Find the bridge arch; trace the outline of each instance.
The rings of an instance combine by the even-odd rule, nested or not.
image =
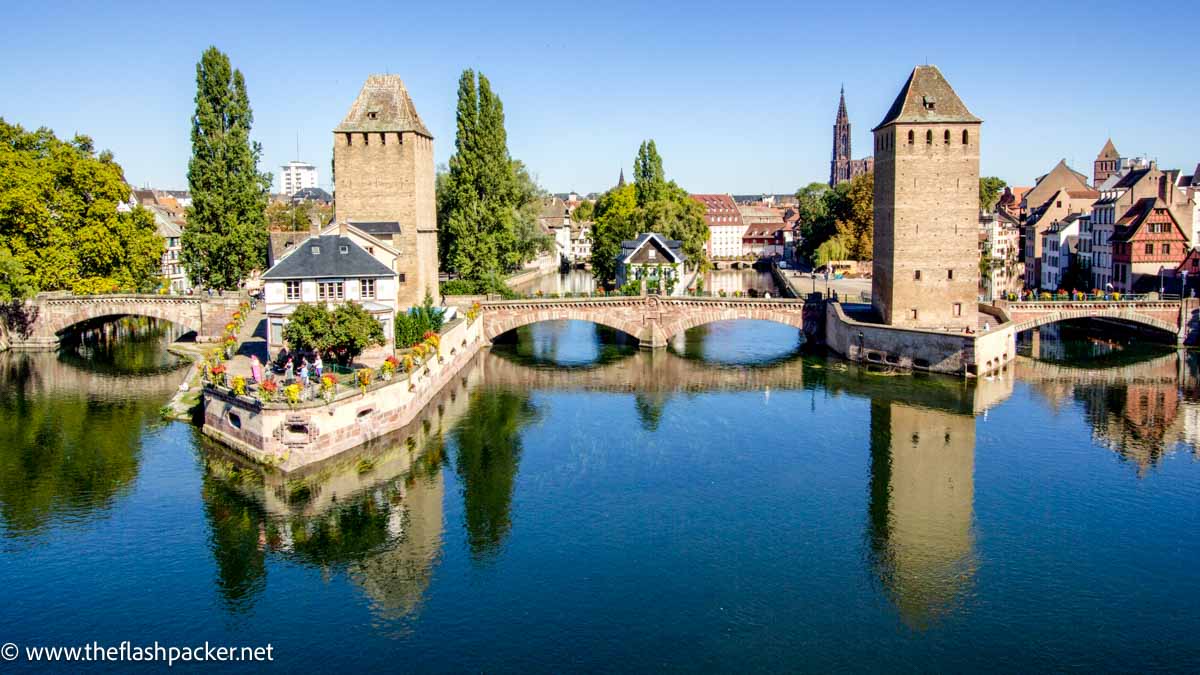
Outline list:
[[[586,305],[560,306],[532,309],[527,311],[501,312],[489,316],[484,326],[484,337],[490,341],[504,334],[524,326],[549,321],[574,320],[600,325],[626,334],[640,341],[644,340],[644,326],[642,322],[610,312],[606,312]]]
[[[1111,308],[1104,309],[1089,309],[1063,310],[1043,313],[1018,322],[1015,327],[1015,331],[1019,333],[1042,326],[1066,321],[1104,318],[1143,326],[1155,329],[1171,335],[1178,335],[1178,326],[1148,315],[1127,309]]]
[[[750,320],[766,321],[786,325],[804,332],[804,321],[802,309],[787,309],[783,311],[778,307],[731,304],[712,307],[704,307],[679,313],[676,317],[663,321],[662,325],[665,339],[670,340],[690,329],[719,321]]]

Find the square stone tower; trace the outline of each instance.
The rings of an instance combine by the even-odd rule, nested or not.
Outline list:
[[[885,324],[901,327],[962,329],[976,325],[979,275],[978,220],[979,147],[981,119],[973,116],[935,66],[916,66],[881,123],[875,128],[873,304]]]
[[[335,219],[340,223],[371,223],[378,229],[387,229],[387,225],[398,224],[399,233],[392,236],[392,246],[400,251],[395,270],[399,274],[397,300],[401,308],[422,303],[427,293],[439,302],[437,240],[433,138],[419,117],[404,85],[397,75],[370,75],[343,121],[333,132]]]

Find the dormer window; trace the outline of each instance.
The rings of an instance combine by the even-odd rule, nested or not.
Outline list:
[[[339,248],[339,253],[344,255],[349,253],[349,249],[350,250],[348,245],[340,245]]]
[[[316,245],[312,245],[314,246],[311,246],[310,251],[312,255],[320,255],[320,247]]]
[[[368,120],[377,120],[378,118],[378,112],[376,111],[368,111],[367,116]]]
[[[936,103],[936,99],[931,96],[923,96],[922,102],[924,107],[926,111],[931,111],[935,110]]]

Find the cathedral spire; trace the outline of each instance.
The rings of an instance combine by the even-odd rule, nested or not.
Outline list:
[[[623,172],[623,166],[620,170],[619,179],[617,186],[618,188],[626,186],[626,184]]]
[[[839,182],[847,181],[852,178],[851,157],[851,128],[845,103],[844,86],[841,87],[838,109],[833,130],[833,147],[831,163],[831,170],[829,183],[831,187],[835,187]]]

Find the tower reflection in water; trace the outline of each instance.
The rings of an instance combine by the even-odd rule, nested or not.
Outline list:
[[[868,553],[875,571],[908,626],[923,629],[940,616],[952,611],[972,581],[977,567],[973,535],[975,416],[969,412],[953,412],[888,400],[871,401],[871,427]]]

